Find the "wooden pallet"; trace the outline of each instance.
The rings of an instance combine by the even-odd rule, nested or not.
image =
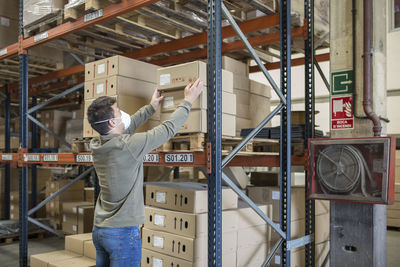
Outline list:
[[[195,133],[193,134],[184,134],[175,136],[158,148],[156,151],[169,151],[167,152],[174,151],[203,151],[205,150],[206,142],[205,134],[203,133]]]
[[[19,241],[19,234],[11,234],[13,235],[0,236],[0,245],[7,245]],[[45,235],[45,231],[41,230],[40,230],[29,233],[28,234],[28,238],[31,239],[43,239]]]
[[[79,137],[81,138],[77,138],[73,139],[72,144],[70,145],[72,145],[71,149],[73,153],[91,152],[89,144],[92,138],[93,137]]]
[[[83,16],[88,13],[101,9],[109,5],[109,4],[118,2],[120,1],[112,0],[86,0],[74,6],[64,8],[64,20],[68,21],[75,20]]]
[[[55,27],[63,23],[63,13],[62,9],[57,11],[49,14],[45,16],[38,21],[36,21],[30,25],[24,26],[24,33],[25,37],[28,37],[33,36],[46,31],[47,30]]]

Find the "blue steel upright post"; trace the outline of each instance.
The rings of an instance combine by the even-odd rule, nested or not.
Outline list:
[[[37,166],[36,164],[32,164],[31,169],[31,207],[35,207],[37,203]],[[38,126],[33,122],[31,122],[31,146],[32,150],[36,149],[38,146]],[[32,99],[32,106],[36,106],[37,104],[37,96],[33,94]],[[36,120],[37,117],[37,112],[33,112],[32,115]],[[33,214],[32,217],[36,217],[36,214]]]
[[[314,0],[304,0],[306,34],[304,51],[305,49],[305,148],[308,144],[308,139],[314,137],[315,113],[315,106],[314,67],[314,45],[313,41],[314,31]],[[315,202],[312,200],[308,200],[307,191],[306,189],[305,204],[305,234],[310,235],[314,233],[315,225],[314,219],[315,209]],[[311,243],[306,245],[305,250],[305,266],[313,267],[315,263],[314,261],[315,251],[315,244],[313,240]],[[308,177],[307,173],[304,177]]]
[[[208,53],[207,76],[208,100],[208,140],[211,144],[211,162],[212,170],[209,176],[208,191],[208,266],[221,266],[222,259],[222,249],[221,245],[222,233],[221,197],[222,193],[221,182],[221,151],[222,119],[222,96],[221,65],[221,0],[208,0],[208,35],[207,47]]]
[[[19,259],[20,267],[24,267],[28,265],[27,256],[28,258],[28,214],[28,166],[19,166],[19,227],[20,231],[19,236]],[[28,122],[27,118],[28,102],[28,54],[19,47],[19,70],[20,74],[19,81],[20,79],[19,88],[19,103],[20,125],[20,133],[19,135],[20,149],[28,149]],[[21,45],[23,34],[23,5],[24,1],[20,0],[19,19],[19,45]]]
[[[291,0],[281,0],[280,5],[280,42],[281,46],[280,53],[280,59],[281,63],[280,70],[281,75],[280,80],[282,93],[287,101],[281,112],[280,151],[280,222],[281,228],[286,234],[286,241],[282,243],[281,250],[281,266],[290,266],[290,251],[286,249],[287,242],[291,240],[291,173],[291,4]]]
[[[4,115],[5,117],[5,152],[8,153],[10,152],[10,133],[11,131],[10,126],[11,118],[10,116],[11,112],[10,107],[11,109],[11,102],[9,89],[7,84],[6,92],[5,109]],[[4,219],[8,220],[10,217],[10,164],[6,164],[5,167],[5,171],[4,192],[5,190],[4,199]]]

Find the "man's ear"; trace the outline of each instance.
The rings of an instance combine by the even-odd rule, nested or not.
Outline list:
[[[108,124],[110,128],[110,129],[114,128],[117,124],[114,119],[110,119],[109,121],[108,119]]]

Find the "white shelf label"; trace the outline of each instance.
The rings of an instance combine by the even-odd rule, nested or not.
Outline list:
[[[183,154],[165,154],[165,162],[168,163],[193,163],[194,161],[194,157],[193,153],[187,153]]]
[[[75,161],[78,162],[93,162],[93,159],[92,155],[76,155]]]
[[[25,154],[24,157],[24,161],[40,161],[40,154]]]
[[[3,48],[5,49],[1,49],[0,52],[0,56],[3,56],[7,54],[7,48]]]
[[[92,20],[96,19],[103,16],[103,9],[102,9],[95,11],[85,15],[84,18],[84,22],[88,22]]]
[[[47,154],[43,155],[43,161],[48,162],[57,162],[58,160],[58,155],[56,154]]]
[[[164,237],[163,239],[163,237],[154,236],[154,240],[153,245],[154,247],[163,248]]]
[[[159,155],[160,154],[146,154],[143,159],[143,162],[152,163],[158,163],[160,162]]]
[[[2,160],[5,161],[11,161],[12,159],[12,154],[2,154]]]
[[[34,42],[38,42],[40,41],[48,38],[48,33],[47,31],[42,33],[41,33],[34,36]]]

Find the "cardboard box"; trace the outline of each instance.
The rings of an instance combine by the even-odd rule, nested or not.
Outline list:
[[[172,90],[170,91],[166,91],[162,93],[164,97],[161,107],[161,112],[170,112],[175,110],[178,106],[184,99],[184,90]],[[236,95],[231,93],[226,92],[222,91],[222,112],[227,114],[236,115]],[[200,95],[198,99],[192,104],[192,110],[197,109],[207,109],[207,90],[205,89]]]
[[[186,63],[168,67],[157,69],[157,88],[161,90],[168,90],[187,87],[186,85],[195,81],[199,78],[207,85],[207,64],[203,62],[199,61],[193,61],[195,62]],[[230,71],[222,70],[222,79],[223,91],[233,93],[233,75]]]
[[[194,266],[192,262],[162,254],[157,252],[146,249],[142,249],[142,255],[141,266],[144,267],[165,266],[173,266],[188,267],[192,267]]]
[[[84,257],[75,257],[77,258],[73,258],[56,262],[51,263],[50,262],[49,267],[69,267],[73,266],[86,267],[96,267],[96,261],[92,259]]]
[[[276,222],[280,222],[280,212],[279,208],[280,202],[280,191],[279,187],[248,187],[247,189],[249,198],[253,200],[255,203],[268,204],[272,204],[272,220]],[[296,220],[300,219],[305,218],[305,191],[304,187],[291,187],[291,220]]]
[[[245,119],[237,117],[236,118],[236,130],[240,132],[241,129],[244,129],[251,128],[251,120],[249,119]]]
[[[179,133],[207,133],[207,110],[191,110],[191,111],[187,120],[178,132]],[[235,136],[236,126],[236,117],[233,115],[222,113],[222,135],[231,136]],[[168,119],[172,113],[161,113],[161,121],[164,121]]]
[[[48,267],[50,263],[55,262],[61,261],[65,261],[72,258],[80,257],[80,255],[66,250],[62,250],[60,251],[56,251],[47,253],[32,255],[30,257],[30,266],[33,267]]]
[[[72,252],[76,253],[80,255],[84,255],[84,243],[87,241],[91,241],[92,239],[92,233],[88,233],[84,234],[70,235],[65,237],[65,249]]]
[[[238,103],[237,99],[236,102],[236,114],[237,118],[250,119],[251,119],[250,114],[250,105],[248,104],[244,104]]]
[[[78,234],[78,225],[76,224],[65,222],[66,223],[62,223],[62,231],[67,234],[75,235]]]
[[[269,226],[266,224],[262,225],[260,225],[242,229],[241,228],[238,232],[238,239],[237,243],[238,245],[238,249],[246,248],[249,247],[253,247],[257,245],[263,244],[269,241],[269,237],[268,233],[269,231]]]
[[[84,256],[92,259],[96,259],[96,250],[94,244],[92,240],[86,240],[88,241],[84,241],[84,245],[83,254]]]
[[[269,248],[269,244],[267,243],[262,243],[264,244],[260,244],[243,248],[239,248],[237,251],[236,262],[237,260],[237,267],[259,266],[261,266],[265,260],[268,254]]]
[[[79,201],[83,201],[84,196],[83,191],[70,191],[68,190],[60,194],[52,200],[47,203],[48,204],[50,205],[50,208],[56,208],[56,210],[62,210],[61,202],[66,202]],[[49,196],[51,196],[52,195],[56,193],[50,193],[46,195]],[[61,206],[60,207],[60,209],[58,209],[57,205]]]
[[[78,209],[78,232],[79,234],[88,233],[92,231],[94,218],[94,206],[92,205],[88,206],[80,206]]]
[[[238,208],[233,211],[237,214],[238,220],[238,226],[239,232],[241,229],[245,229],[247,228],[256,226],[265,225],[266,223],[253,209],[248,206],[248,204],[241,200],[239,200],[238,203]],[[270,204],[267,205],[263,204],[257,206],[269,217],[271,217],[272,209],[272,205]]]
[[[250,79],[250,93],[260,96],[268,98],[271,98],[271,88],[269,85],[255,81]]]
[[[47,181],[46,186],[46,194],[53,193],[57,192],[58,191],[66,185],[70,184],[73,181],[69,179],[67,180],[63,180]],[[82,181],[78,181],[71,185],[65,193],[69,191],[76,191],[83,190],[84,188],[84,181],[80,180]]]
[[[246,105],[250,105],[250,92],[246,90],[234,89],[233,91],[236,96],[236,101],[237,107],[239,104]]]
[[[146,220],[144,227],[148,229],[167,232],[170,233],[187,237],[194,238],[208,235],[208,214],[206,213],[197,214],[191,213],[187,213],[162,209],[146,206],[145,208]],[[234,210],[226,210],[222,212],[222,232],[229,232],[237,230],[238,220],[237,212]]]
[[[324,214],[318,215],[315,216],[315,243],[321,243],[330,240],[330,216],[329,212]]]
[[[143,228],[142,236],[143,244],[142,243],[143,248],[189,261],[196,262],[207,258],[208,248],[208,236],[199,237],[194,239],[172,234],[164,232],[151,230],[149,229]],[[222,254],[228,254],[236,252],[237,240],[237,231],[232,232],[225,233],[222,237]]]
[[[139,80],[151,82],[155,84],[157,82],[156,77],[156,73],[159,66],[133,59],[121,56],[114,56],[108,58],[89,63],[85,65],[85,81],[90,81],[96,79],[117,75],[133,78]]]
[[[222,63],[221,61],[222,68],[233,73],[235,75],[239,76],[243,76],[247,77],[249,74],[249,69],[247,64],[227,56],[222,56]]]
[[[208,192],[206,184],[192,183],[153,182],[151,183],[146,183],[145,193],[145,204],[147,205],[174,210],[185,212],[200,213],[208,212]],[[232,189],[224,187],[222,190],[222,210],[237,208],[238,196]]]
[[[237,75],[233,75],[233,83],[234,93],[236,89],[237,90],[240,90],[249,92],[250,90],[250,80],[247,76]]]
[[[330,211],[330,201],[328,200],[315,200],[315,215],[319,215],[329,213]]]
[[[110,77],[97,79],[85,82],[84,89],[84,96],[85,100],[94,99],[103,96],[112,96],[120,94],[132,96],[144,99],[148,103],[152,96],[156,88],[156,85],[157,84],[145,81],[122,76],[115,75]]]
[[[89,202],[63,202],[62,204],[62,208],[63,212],[65,215],[70,214],[75,215],[77,218],[78,214],[78,208],[82,206],[93,206],[93,204]]]
[[[85,187],[84,190],[84,199],[85,201],[90,203],[94,203],[94,188],[92,187]]]
[[[238,186],[242,189],[245,189],[247,186],[249,179],[248,175],[246,173],[243,168],[244,167],[225,167],[224,169],[223,167],[223,172]]]
[[[258,95],[250,94],[250,99],[249,112],[251,120],[251,128],[256,128],[270,113],[271,112],[270,107],[270,99],[265,97],[263,97]],[[270,121],[265,127],[271,126],[271,125]]]

